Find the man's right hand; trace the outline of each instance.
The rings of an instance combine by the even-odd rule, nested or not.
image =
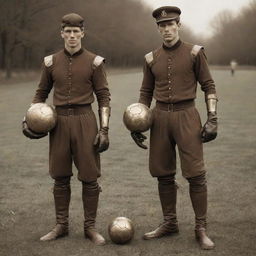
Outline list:
[[[25,116],[22,122],[22,131],[25,136],[31,139],[39,139],[44,137],[47,136],[48,133],[36,133],[29,129],[27,123],[25,119]]]
[[[148,139],[147,138],[145,135],[140,132],[131,132],[131,136],[135,142],[138,146],[144,149],[147,149],[147,146],[143,144],[144,140]]]

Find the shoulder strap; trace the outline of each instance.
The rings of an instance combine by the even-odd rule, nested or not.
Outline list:
[[[196,57],[201,49],[203,49],[203,46],[198,45],[194,45],[191,50],[191,55],[194,57]]]
[[[102,63],[105,59],[104,58],[100,56],[96,56],[94,59],[93,63],[93,67],[95,68],[101,65]]]
[[[46,67],[50,67],[53,63],[53,55],[49,55],[49,56],[44,57],[44,63]]]
[[[145,58],[148,65],[152,64],[153,60],[154,60],[153,53],[154,52],[149,52],[149,53],[145,55]]]

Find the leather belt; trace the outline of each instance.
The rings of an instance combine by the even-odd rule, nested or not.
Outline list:
[[[190,107],[195,106],[195,104],[194,100],[185,100],[187,101],[183,101],[175,103],[166,103],[158,101],[156,101],[156,108],[161,109],[159,110],[170,111],[179,111]]]
[[[66,115],[64,116],[73,115],[78,115],[83,114],[91,110],[92,110],[91,104],[87,104],[85,105],[70,105],[60,106],[56,106],[56,108],[55,108],[58,115]]]

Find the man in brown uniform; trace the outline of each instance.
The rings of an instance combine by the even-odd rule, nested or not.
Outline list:
[[[71,169],[73,160],[78,170],[78,178],[82,183],[82,195],[84,210],[84,235],[96,244],[101,245],[105,244],[105,239],[95,230],[95,221],[100,190],[97,179],[100,175],[100,158],[99,153],[108,149],[108,124],[110,112],[109,102],[110,96],[104,66],[104,59],[81,47],[81,40],[84,36],[84,31],[83,18],[76,13],[66,14],[62,19],[62,25],[61,36],[64,40],[65,45],[64,49],[54,54],[44,58],[43,68],[40,82],[32,103],[45,102],[52,88],[54,88],[53,103],[56,107],[57,117],[57,124],[53,131],[50,132],[49,168],[51,177],[55,180],[53,190],[56,213],[56,225],[52,231],[39,239],[43,241],[53,240],[68,235],[68,227],[69,205],[71,192],[70,187],[70,178],[73,174]],[[99,110],[100,128],[98,132],[95,116],[90,105],[94,100],[94,92],[98,100]],[[23,132],[28,138],[36,139],[44,136],[47,134],[36,134],[28,128],[25,119],[23,125]]]
[[[215,245],[206,234],[207,192],[202,142],[207,142],[213,139],[217,136],[217,127],[216,104],[217,100],[214,82],[210,74],[204,52],[203,47],[182,42],[179,38],[180,18],[181,11],[178,7],[166,6],[157,9],[153,12],[153,16],[156,20],[159,31],[163,38],[163,45],[159,48],[145,55],[144,73],[139,102],[144,104],[150,106],[153,96],[156,101],[156,105],[153,111],[154,120],[151,128],[150,139],[150,149],[149,166],[152,177],[158,177],[158,189],[164,217],[164,221],[158,228],[151,232],[144,234],[144,239],[150,239],[157,238],[179,232],[176,214],[176,199],[177,189],[175,181],[176,165],[176,152],[175,147],[178,146],[181,163],[182,174],[188,180],[190,187],[190,195],[195,215],[195,235],[200,244],[203,249],[212,249]],[[208,112],[208,120],[202,129],[199,113],[195,107],[194,100],[196,96],[197,82],[199,82],[204,93]],[[143,142],[146,138],[142,133],[132,132],[132,137],[139,147],[146,148]]]

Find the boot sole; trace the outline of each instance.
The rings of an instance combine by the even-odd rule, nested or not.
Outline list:
[[[204,250],[211,250],[215,248],[215,245],[211,246],[207,246],[202,244],[200,241],[200,237],[196,236],[196,240],[199,244],[200,248]]]
[[[62,234],[58,236],[54,237],[56,238],[48,239],[45,240],[41,238],[43,238],[42,236],[40,239],[41,242],[45,242],[57,240],[57,239],[62,238],[69,235],[69,233],[64,233],[66,234]]]
[[[84,235],[85,239],[91,240],[90,241],[94,244],[100,246],[102,246],[106,244],[106,240],[104,238],[104,241],[98,243],[93,240],[89,235],[85,234]]]
[[[143,236],[142,238],[145,240],[159,239],[166,236],[171,236],[178,235],[179,234],[179,230],[175,231],[173,231],[168,233],[162,234],[164,235],[156,236],[148,237],[144,235]]]
[[[98,246],[104,246],[106,243],[106,241],[101,241],[103,242],[98,243],[94,241],[88,236],[85,235],[85,239],[88,239],[89,240],[94,244]]]

